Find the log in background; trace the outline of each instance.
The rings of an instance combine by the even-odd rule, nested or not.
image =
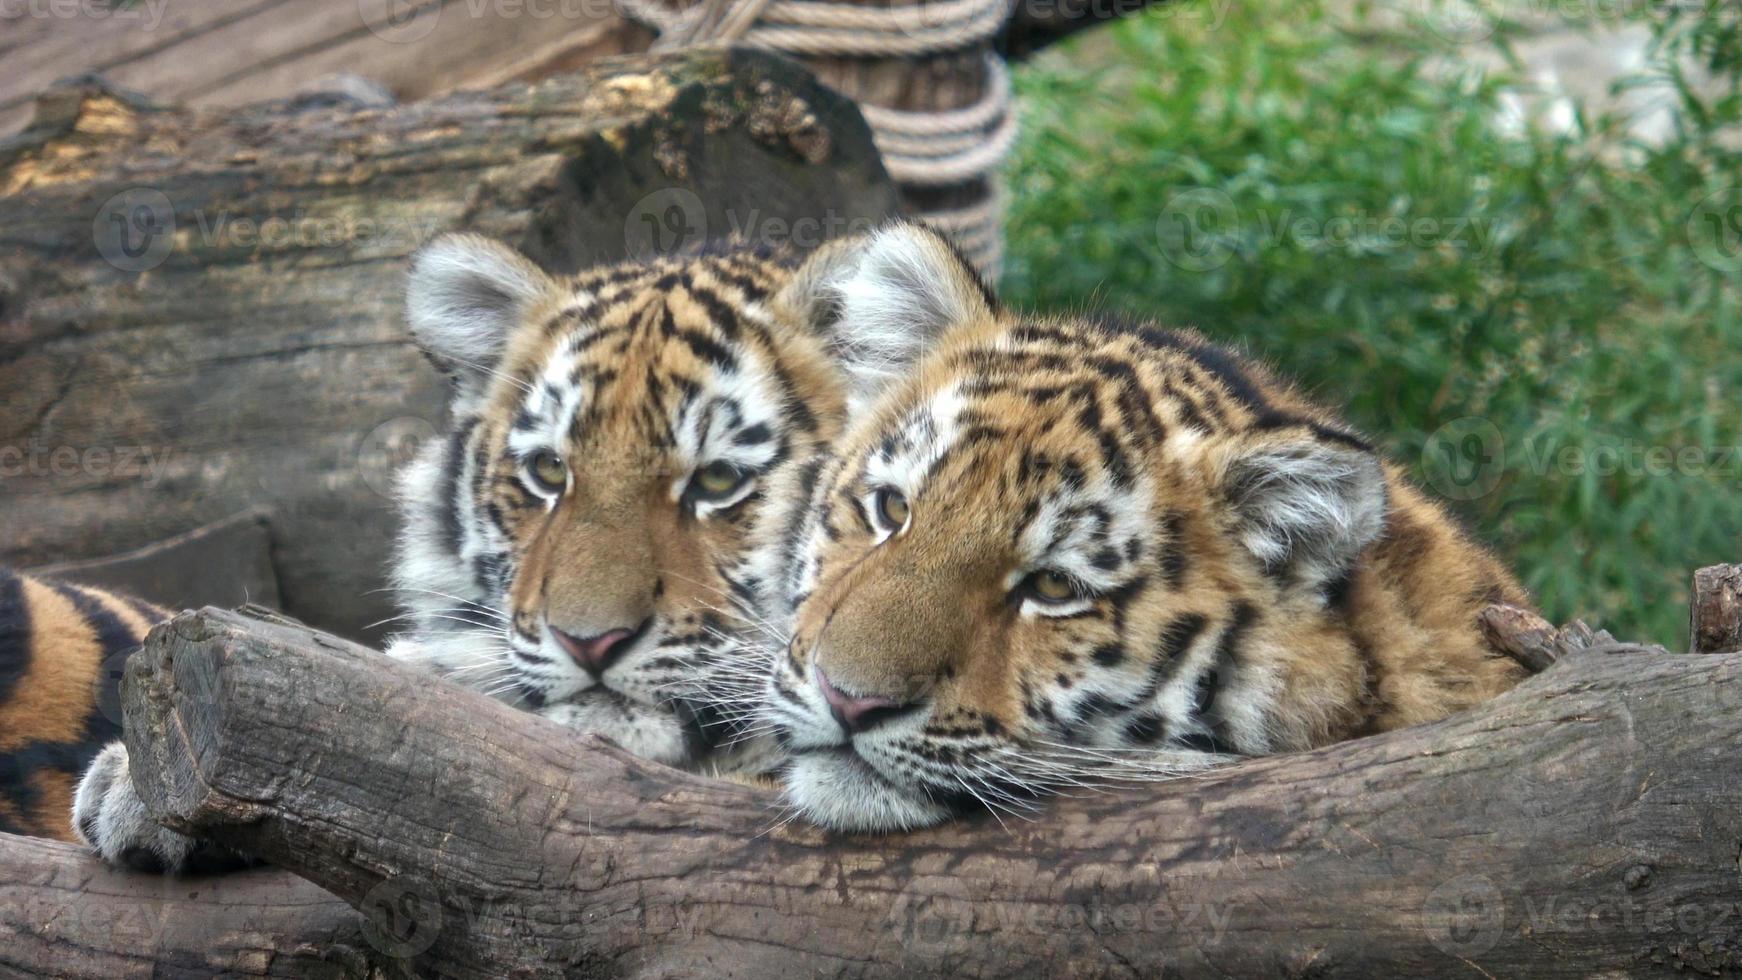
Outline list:
[[[396,468],[443,425],[444,387],[407,338],[400,297],[406,256],[424,239],[460,227],[507,239],[556,272],[732,234],[807,244],[888,218],[899,206],[856,107],[791,64],[768,54],[711,52],[607,62],[545,82],[385,109],[316,102],[193,111],[153,108],[101,87],[67,86],[42,99],[33,127],[0,147],[0,541],[0,562],[25,566],[116,554],[249,512],[267,521],[273,585],[288,612],[352,637],[392,610],[380,588],[395,519],[389,494]],[[164,572],[154,599],[174,607],[229,600],[233,583],[200,581],[208,563],[194,556]]]

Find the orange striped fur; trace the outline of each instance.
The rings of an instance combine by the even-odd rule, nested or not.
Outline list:
[[[126,655],[139,646],[150,626],[168,616],[165,611],[138,600],[95,588],[37,578],[0,568],[0,831],[75,841],[71,820],[73,791],[79,775],[106,743],[120,736],[118,689],[121,667]]]

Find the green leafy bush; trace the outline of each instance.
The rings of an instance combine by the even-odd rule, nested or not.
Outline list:
[[[1650,15],[1661,66],[1630,84],[1659,86],[1679,102],[1679,129],[1660,146],[1632,142],[1620,117],[1578,116],[1569,135],[1507,123],[1504,74],[1449,70],[1460,50],[1430,30],[1283,0],[1183,0],[1081,39],[1018,74],[1026,130],[1011,170],[1005,294],[1013,304],[1039,309],[1114,308],[1196,327],[1274,362],[1377,436],[1513,562],[1552,619],[1584,617],[1625,637],[1685,644],[1687,579],[1697,565],[1742,560],[1742,207],[1736,15]],[[1700,96],[1677,66],[1691,61],[1718,75],[1720,97]],[[1501,23],[1484,45],[1505,46],[1510,32]]]

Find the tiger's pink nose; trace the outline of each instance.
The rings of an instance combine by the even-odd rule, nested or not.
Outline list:
[[[612,666],[631,645],[633,640],[645,626],[645,622],[635,629],[618,628],[589,637],[578,637],[552,626],[552,632],[559,643],[575,662],[596,679]]]
[[[847,694],[833,685],[821,669],[814,670],[817,683],[833,715],[846,733],[850,735],[865,731],[901,713],[905,706],[890,698],[879,696],[862,696]]]

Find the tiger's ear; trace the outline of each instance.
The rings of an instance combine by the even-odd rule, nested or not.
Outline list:
[[[407,283],[406,308],[412,336],[440,369],[454,378],[461,389],[478,390],[505,353],[508,337],[543,298],[556,288],[554,281],[531,261],[507,245],[478,235],[458,233],[437,237],[414,255]]]
[[[787,310],[821,336],[849,379],[849,410],[861,409],[892,381],[902,376],[950,327],[994,316],[997,300],[972,267],[946,238],[923,225],[902,221],[865,234],[828,243],[808,258],[777,298]]]
[[[1367,547],[1382,534],[1389,506],[1385,473],[1377,454],[1360,439],[1323,426],[1293,427],[1256,443],[1229,447],[1219,485],[1235,516],[1239,540],[1270,574],[1285,578],[1289,584],[1315,589],[1344,575]]]

